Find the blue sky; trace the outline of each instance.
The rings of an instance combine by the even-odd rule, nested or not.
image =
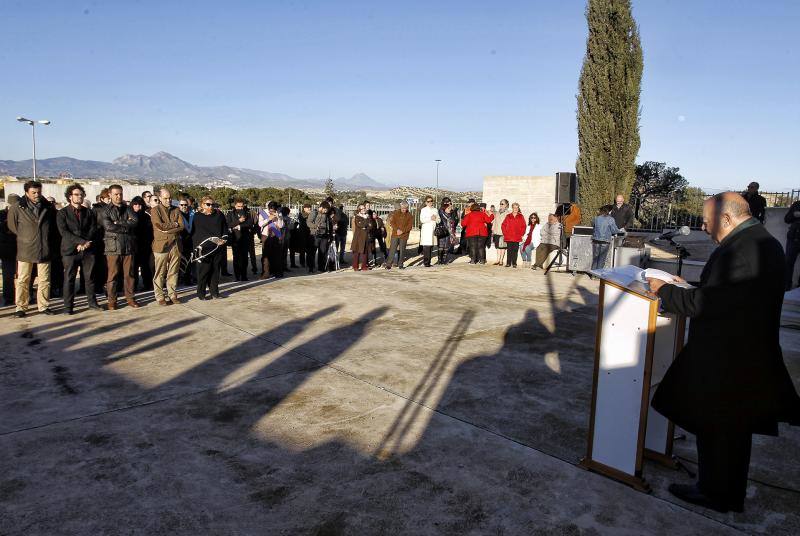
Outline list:
[[[575,93],[586,41],[585,2],[569,0],[529,1],[328,2],[240,1],[73,1],[2,0],[0,12],[2,82],[0,92],[0,159],[29,159],[30,133],[13,119],[18,115],[51,119],[52,126],[37,130],[39,157],[66,156],[107,161],[126,153],[152,154],[162,149],[199,165],[225,164],[285,173],[299,178],[349,175],[362,171],[383,183],[432,184],[436,158],[441,158],[440,185],[461,189],[480,188],[484,174],[539,175],[574,169],[577,148]],[[711,189],[742,188],[753,178],[767,191],[800,187],[800,0],[642,0],[633,2],[644,48],[640,160],[659,160],[679,167],[691,183]]]

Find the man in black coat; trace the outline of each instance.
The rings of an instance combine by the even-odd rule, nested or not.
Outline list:
[[[779,421],[800,426],[800,401],[784,363],[779,342],[780,317],[783,299],[785,261],[781,246],[750,213],[747,201],[738,193],[726,192],[712,197],[704,203],[704,228],[719,245],[708,260],[697,288],[684,288],[653,279],[647,281],[661,300],[664,310],[691,317],[687,343],[658,386],[652,402],[654,408],[679,426],[697,436],[699,481],[695,486],[670,485],[669,492],[683,500],[723,512],[743,510],[753,433],[777,436]]]
[[[229,241],[232,248],[233,256],[233,264],[234,274],[236,281],[248,281],[247,272],[248,258],[250,246],[253,242],[253,232],[254,222],[249,210],[245,208],[245,203],[243,199],[234,199],[234,209],[226,215],[227,224],[231,231]]]
[[[95,254],[93,242],[97,225],[94,212],[82,205],[85,195],[85,189],[76,183],[67,187],[65,194],[68,204],[57,213],[57,226],[61,236],[60,253],[62,257],[64,272],[63,285],[64,314],[73,315],[75,288],[75,281],[79,265],[85,284],[88,305],[90,309],[99,310],[94,289],[94,282],[88,274],[92,274],[95,261]]]
[[[628,230],[633,227],[634,219],[634,213],[633,209],[629,204],[625,203],[624,196],[618,194],[615,199],[615,203],[610,213],[610,214],[614,219],[618,229],[624,229]]]
[[[107,267],[107,278],[106,285],[109,311],[116,309],[117,288],[117,276],[122,272],[126,301],[131,308],[138,308],[139,304],[135,300],[135,280],[133,255],[135,254],[135,230],[138,223],[138,217],[128,204],[124,203],[122,185],[113,185],[108,188],[111,201],[102,212],[102,216],[98,223],[104,228],[104,250]]]
[[[765,220],[766,209],[767,203],[765,198],[759,194],[760,185],[756,182],[751,182],[748,186],[746,191],[741,194],[748,203],[751,215],[763,224]]]
[[[794,268],[797,257],[800,255],[800,201],[796,201],[790,207],[785,215],[784,220],[789,226],[786,239],[786,279],[785,288],[788,292],[792,287],[792,279],[794,272]]]
[[[3,306],[10,306],[14,304],[15,298],[16,254],[16,237],[8,227],[8,218],[10,206],[19,203],[19,196],[15,194],[9,194],[6,198],[7,207],[0,211],[0,261],[2,268],[3,276]]]

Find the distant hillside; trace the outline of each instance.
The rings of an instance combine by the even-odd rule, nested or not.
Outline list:
[[[65,172],[81,178],[115,178],[156,182],[174,182],[184,184],[199,184],[228,185],[236,187],[271,187],[324,188],[325,179],[298,179],[285,174],[228,166],[197,166],[168,153],[162,151],[149,156],[137,154],[126,154],[110,162],[106,162],[60,157],[37,160],[37,175],[55,177]],[[351,177],[334,179],[336,190],[368,189],[373,190],[388,190],[389,187],[375,180],[362,172]],[[0,160],[0,175],[27,176],[31,174],[32,160],[16,161]]]

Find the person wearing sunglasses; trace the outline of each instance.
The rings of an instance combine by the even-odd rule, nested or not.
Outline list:
[[[426,268],[431,266],[432,249],[439,242],[434,233],[437,224],[440,222],[439,212],[434,205],[434,199],[430,196],[426,196],[425,201],[425,205],[420,211],[420,244],[423,254],[423,264]]]
[[[219,292],[220,267],[222,263],[224,250],[221,246],[226,243],[225,238],[228,233],[227,221],[222,213],[214,208],[214,199],[209,196],[204,196],[201,201],[200,212],[195,213],[191,232],[194,248],[200,248],[201,258],[198,263],[197,288],[198,299],[203,300],[211,298],[221,299],[222,297]],[[205,293],[210,290],[210,297]]]

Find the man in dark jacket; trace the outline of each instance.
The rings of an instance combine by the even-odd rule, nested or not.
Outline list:
[[[107,278],[108,310],[116,310],[117,286],[117,275],[122,271],[124,283],[124,292],[128,305],[133,308],[140,307],[135,300],[135,281],[133,256],[135,252],[135,230],[138,223],[138,218],[129,205],[123,202],[123,188],[119,185],[113,185],[108,188],[111,202],[102,212],[101,224],[104,230],[104,246],[108,272]]]
[[[309,268],[313,268],[314,264],[313,255],[313,242],[308,224],[308,219],[311,213],[311,205],[307,203],[302,206],[298,219],[298,226],[296,234],[297,238],[295,242],[296,247],[299,252],[299,262],[302,267],[306,267],[307,259],[309,263]]]
[[[620,195],[617,195],[612,209],[610,215],[614,218],[617,228],[620,229],[630,230],[632,228],[634,221],[634,212],[632,208],[629,204],[625,203],[624,196]]]
[[[791,289],[792,280],[796,260],[800,251],[800,201],[796,201],[791,205],[784,218],[785,223],[789,225],[786,242],[786,279],[785,288],[787,291]]]
[[[236,281],[248,281],[247,272],[248,258],[250,246],[253,242],[253,230],[254,222],[249,210],[245,208],[244,199],[234,199],[234,209],[226,215],[227,224],[231,231],[229,241],[231,245],[233,254],[233,268]]]
[[[104,188],[96,198],[96,203],[92,205],[92,210],[96,224],[96,229],[93,241],[93,247],[95,254],[94,270],[92,274],[92,278],[94,283],[95,293],[100,294],[104,292],[107,279],[107,265],[104,252],[104,230],[101,224],[103,212],[110,202],[108,194],[108,189]]]
[[[94,289],[94,284],[92,278],[86,275],[92,274],[95,261],[95,255],[92,241],[96,232],[96,221],[93,212],[82,205],[86,192],[79,184],[74,184],[67,187],[65,194],[68,204],[57,213],[57,226],[61,236],[60,252],[64,268],[64,278],[63,297],[65,309],[64,313],[70,315],[74,312],[75,279],[80,265],[82,277],[85,281],[85,285],[88,304],[89,309],[99,310]]]
[[[748,186],[746,191],[741,194],[748,203],[751,215],[763,224],[765,220],[766,207],[767,203],[765,198],[759,194],[760,185],[756,182],[751,182]]]
[[[342,204],[340,204],[335,210],[335,214],[333,215],[335,226],[335,231],[334,238],[339,257],[340,266],[344,264],[344,255],[349,224],[349,217]]]
[[[779,421],[800,425],[800,400],[784,364],[779,339],[780,320],[784,289],[785,260],[781,246],[750,213],[747,201],[738,193],[726,192],[712,197],[704,203],[704,228],[719,246],[707,261],[698,288],[684,288],[652,279],[647,281],[661,300],[664,310],[691,317],[687,343],[658,386],[652,402],[654,409],[697,437],[699,481],[693,486],[672,484],[668,491],[683,500],[721,511],[742,511],[747,483],[752,433],[777,435]]]
[[[7,207],[0,211],[0,259],[3,275],[3,306],[9,306],[14,304],[14,299],[15,293],[14,284],[16,272],[16,236],[12,233],[8,227],[8,218],[10,206],[19,203],[19,196],[15,194],[9,194],[6,198]]]
[[[17,260],[16,307],[15,316],[24,317],[29,304],[29,287],[34,264],[37,268],[38,278],[37,306],[40,312],[47,314],[55,314],[49,307],[50,283],[51,237],[55,230],[55,207],[41,195],[42,184],[37,181],[29,181],[24,184],[25,196],[20,199],[19,203],[10,207],[8,222],[8,228],[17,237]]]
[[[307,220],[308,227],[314,244],[312,252],[307,258],[310,273],[314,272],[314,252],[316,252],[317,262],[317,268],[321,271],[325,271],[327,260],[328,251],[333,233],[333,226],[332,221],[328,214],[332,207],[327,201],[323,201],[316,211],[312,211]]]

